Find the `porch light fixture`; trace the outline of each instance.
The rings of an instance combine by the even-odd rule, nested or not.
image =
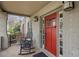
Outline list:
[[[35,16],[34,19],[35,22],[39,21],[38,20],[38,16]]]
[[[66,11],[69,11],[73,9],[74,7],[74,2],[72,1],[65,1],[63,2],[64,6],[64,10]]]

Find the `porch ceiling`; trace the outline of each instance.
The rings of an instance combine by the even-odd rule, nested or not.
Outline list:
[[[31,16],[32,15],[43,7],[51,1],[2,1],[1,4],[2,9],[3,9],[8,12],[13,13],[26,15]]]

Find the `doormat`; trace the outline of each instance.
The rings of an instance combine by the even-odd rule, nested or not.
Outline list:
[[[45,53],[41,52],[39,53],[38,53],[32,56],[35,57],[48,57]]]

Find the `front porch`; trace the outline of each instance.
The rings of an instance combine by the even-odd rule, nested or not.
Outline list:
[[[51,53],[44,49],[36,49],[36,52],[31,54],[23,55],[19,55],[20,51],[20,45],[16,44],[13,44],[12,46],[0,52],[0,57],[34,57],[32,56],[38,53],[43,52],[49,57],[53,57],[55,56],[51,54]]]
[[[0,9],[0,57],[33,57],[34,54],[39,53],[42,51],[43,52],[49,57],[55,57],[55,56],[59,57],[79,57],[79,1],[76,1],[66,2],[68,5],[65,4],[61,1],[45,1],[41,2],[43,1],[37,2],[38,1],[32,2],[34,1],[28,2],[29,1],[23,2],[14,2],[16,1],[12,2],[0,1],[0,6],[1,4]],[[20,45],[16,44],[16,43],[11,45],[9,48],[10,43],[9,45],[9,39],[7,33],[7,26],[8,14],[22,16],[24,16],[23,20],[24,20],[21,25],[21,29],[19,29],[24,38],[28,36],[29,37],[31,38],[33,42],[33,46],[34,46],[36,50],[35,50],[36,52],[32,54],[24,55],[18,55],[20,50]],[[20,33],[16,35],[18,36],[17,38],[18,40],[19,34],[20,36]],[[67,9],[71,8],[71,7],[72,6],[72,8],[72,9],[68,10]],[[15,19],[16,18],[11,18],[10,20],[11,22],[11,19]],[[71,5],[69,6],[69,2],[71,4],[73,4]],[[20,17],[19,19],[21,19]],[[52,55],[56,55],[54,56]],[[39,12],[36,12],[37,11]]]

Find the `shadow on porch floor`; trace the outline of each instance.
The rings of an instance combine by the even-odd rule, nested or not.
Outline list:
[[[31,54],[25,55],[18,55],[19,53],[19,49],[20,49],[19,45],[15,44],[13,45],[7,49],[3,51],[0,52],[0,57],[32,57],[33,55],[42,51],[43,52],[49,57],[54,57],[51,53],[44,49],[36,49],[36,52]]]

